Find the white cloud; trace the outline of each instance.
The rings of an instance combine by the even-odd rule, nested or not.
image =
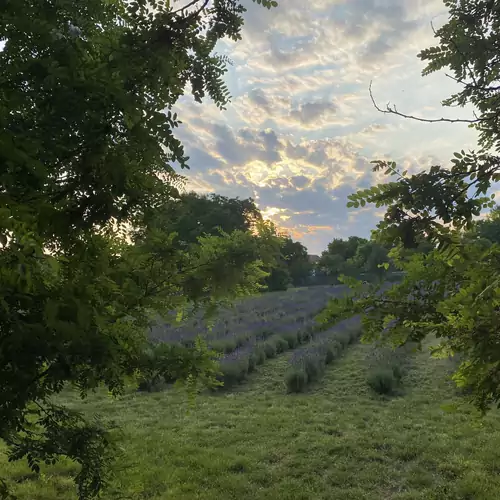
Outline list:
[[[476,134],[463,125],[425,124],[379,113],[373,107],[367,90],[372,79],[374,96],[382,107],[389,101],[396,104],[400,111],[425,117],[454,116],[458,109],[441,109],[440,102],[458,89],[456,84],[441,73],[421,78],[423,63],[415,56],[420,50],[434,43],[430,21],[436,26],[447,20],[442,0],[311,0],[305,3],[298,0],[282,0],[277,8],[270,11],[251,4],[247,14],[242,41],[221,44],[219,49],[235,61],[226,78],[234,99],[222,113],[212,103],[197,104],[186,98],[178,108],[182,124],[179,134],[190,157],[189,186],[202,191],[214,190],[230,196],[254,196],[263,211],[308,245],[312,253],[319,253],[333,237],[354,234],[368,236],[381,214],[380,209],[368,208],[358,213],[348,211],[345,206],[347,195],[360,187],[367,187],[382,180],[381,174],[372,173],[370,161],[379,158],[393,159],[411,172],[445,161],[454,150],[473,145]],[[471,110],[458,110],[464,117]]]

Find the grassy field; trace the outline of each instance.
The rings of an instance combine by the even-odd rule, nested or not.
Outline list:
[[[358,344],[351,347],[341,359],[327,369],[325,376],[305,394],[286,395],[282,381],[290,352],[268,362],[251,375],[248,382],[233,392],[199,396],[191,411],[183,394],[168,392],[150,394],[130,393],[118,400],[109,399],[105,394],[95,395],[83,403],[66,394],[66,401],[90,413],[98,412],[114,421],[123,428],[123,456],[117,465],[116,476],[104,499],[201,499],[205,500],[238,499],[330,499],[349,500],[376,499],[475,500],[500,498],[500,422],[496,411],[481,420],[472,408],[466,406],[453,413],[443,411],[441,405],[457,401],[456,392],[446,379],[447,361],[431,360],[427,352],[417,353],[411,368],[403,381],[404,394],[390,399],[377,396],[367,387],[365,359],[370,346]],[[20,463],[8,464],[4,455],[0,457],[0,474],[8,479],[20,499],[76,499],[70,476],[77,470],[69,464],[60,463],[37,479]]]

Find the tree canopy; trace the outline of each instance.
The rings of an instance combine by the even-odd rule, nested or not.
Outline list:
[[[180,244],[186,245],[192,243],[196,243],[199,237],[205,235],[218,235],[221,230],[229,234],[235,230],[244,231],[249,231],[254,229],[258,223],[263,221],[262,215],[251,198],[246,199],[230,198],[216,194],[202,195],[192,192],[180,195],[174,202],[166,204],[163,209],[157,211],[157,220],[156,225],[166,231],[177,234],[177,239]]]
[[[495,243],[500,244],[500,206],[494,207],[484,220],[476,221],[471,231],[475,237],[480,238],[487,240],[491,243]]]
[[[380,243],[355,236],[351,236],[346,240],[340,238],[336,238],[329,243],[327,248],[322,254],[317,264],[319,272],[338,279],[342,275],[357,277],[363,276],[364,279],[379,280],[385,275],[388,269],[384,264],[389,263],[388,250],[385,246]]]
[[[144,350],[148,347],[145,332],[152,317],[196,303],[209,310],[226,299],[257,291],[276,254],[277,240],[263,225],[257,228],[258,238],[244,228],[202,236],[186,250],[174,232],[154,225],[158,214],[175,201],[182,179],[172,165],[187,166],[187,157],[174,132],[180,120],[171,108],[188,87],[196,102],[208,97],[223,109],[230,97],[223,79],[227,60],[213,51],[220,38],[239,39],[245,7],[234,0],[194,1],[182,7],[158,0],[89,0],[84,2],[4,1],[0,14],[0,40],[6,43],[0,53],[0,366],[0,437],[8,444],[11,461],[25,457],[33,471],[38,472],[42,463],[52,463],[60,456],[68,456],[82,466],[76,480],[80,499],[94,496],[106,485],[112,440],[107,428],[53,402],[53,396],[70,383],[84,395],[104,383],[113,394],[121,393],[127,380],[143,369]],[[201,340],[195,347],[163,349],[159,368],[167,379],[182,380],[191,387],[214,380],[216,364]],[[135,231],[143,236],[134,244],[130,241]],[[268,8],[277,4],[273,1],[258,0]]]
[[[427,336],[437,336],[440,344],[433,349],[436,355],[449,356],[460,355],[461,364],[454,378],[458,385],[466,388],[477,406],[485,411],[493,403],[500,404],[500,355],[498,334],[500,294],[499,246],[479,244],[474,238],[465,237],[475,226],[475,219],[484,209],[493,208],[495,202],[487,194],[492,184],[500,180],[500,162],[495,153],[500,147],[498,100],[500,62],[498,58],[500,11],[495,1],[477,0],[462,2],[446,0],[450,15],[448,22],[436,32],[437,45],[420,52],[419,57],[428,63],[423,75],[446,67],[453,78],[462,85],[462,90],[443,102],[444,106],[462,106],[470,102],[475,108],[475,117],[469,120],[444,119],[451,122],[464,122],[479,131],[478,151],[455,152],[449,166],[432,166],[429,170],[410,175],[402,171],[392,161],[375,161],[374,171],[382,169],[394,180],[351,195],[348,206],[357,207],[369,203],[386,207],[385,218],[377,225],[376,240],[392,246],[389,255],[395,265],[406,273],[402,282],[382,294],[358,292],[354,299],[332,301],[322,316],[323,321],[332,321],[358,310],[363,316],[367,339],[382,338],[397,345],[413,341],[422,342]],[[485,224],[477,223],[478,232],[484,236],[494,226],[497,215],[495,210]],[[407,251],[417,247],[423,237],[429,245],[426,253]],[[389,107],[384,112],[414,118]],[[494,230],[489,235],[495,239]],[[360,285],[350,281],[355,288]]]
[[[336,277],[343,273],[345,269],[347,261],[355,256],[359,245],[362,244],[367,243],[368,240],[354,236],[350,236],[347,240],[340,238],[335,238],[327,245],[327,249],[322,252],[320,259],[317,264],[319,270],[327,275]]]
[[[312,270],[312,265],[309,259],[307,248],[302,243],[295,241],[290,237],[285,237],[281,249],[281,253],[286,264],[292,285],[295,287],[306,285],[311,274]]]

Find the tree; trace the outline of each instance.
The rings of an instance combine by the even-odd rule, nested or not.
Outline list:
[[[176,233],[176,243],[187,250],[194,244],[196,245],[200,237],[209,235],[214,236],[220,235],[221,231],[230,235],[233,231],[253,232],[255,239],[254,244],[258,247],[263,241],[265,251],[269,251],[269,244],[275,245],[275,251],[268,254],[264,260],[268,264],[267,273],[261,283],[270,291],[286,290],[292,281],[290,265],[294,265],[299,274],[300,255],[294,255],[293,250],[298,251],[294,246],[290,246],[285,236],[281,235],[273,224],[269,222],[264,222],[260,211],[251,198],[242,200],[238,198],[230,198],[216,194],[202,195],[191,192],[182,195],[156,210],[154,221],[151,225],[170,234]],[[136,236],[136,242],[143,239],[142,231],[137,231]]]
[[[481,210],[494,207],[494,203],[487,193],[492,183],[500,180],[500,161],[493,151],[500,148],[499,117],[500,61],[498,57],[500,14],[497,3],[489,0],[472,0],[464,3],[446,0],[450,12],[449,21],[435,33],[439,45],[422,51],[418,57],[428,62],[423,75],[447,67],[451,70],[453,78],[463,86],[463,90],[443,102],[445,106],[473,104],[477,110],[474,119],[443,119],[450,122],[465,122],[479,131],[479,151],[456,152],[449,168],[434,166],[428,171],[409,176],[397,168],[394,162],[376,161],[374,170],[383,169],[396,180],[351,194],[349,206],[356,207],[371,203],[386,207],[385,219],[379,223],[376,235],[379,241],[389,243],[394,247],[389,254],[396,266],[406,272],[402,282],[382,294],[364,295],[359,291],[354,299],[332,301],[322,316],[323,321],[333,321],[355,311],[362,313],[368,339],[383,338],[397,345],[412,341],[420,342],[430,334],[436,335],[441,343],[435,350],[436,355],[460,355],[462,362],[454,377],[457,384],[468,389],[472,399],[480,409],[485,410],[493,403],[500,405],[500,342],[498,326],[500,318],[500,277],[498,244],[484,245],[465,237],[474,226],[474,217],[480,216]],[[434,249],[427,253],[407,253],[407,249],[416,248],[423,235]],[[384,112],[407,116],[389,107]]]
[[[328,244],[327,250],[323,251],[317,266],[320,271],[321,272],[329,276],[337,277],[344,273],[349,273],[355,271],[353,266],[354,262],[352,260],[356,255],[359,246],[367,243],[368,240],[354,236],[351,236],[346,240],[336,238]]]
[[[472,230],[476,237],[485,239],[492,243],[500,244],[500,206],[497,205],[488,215],[485,220],[481,220],[476,222]]]
[[[385,247],[378,243],[373,241],[368,241],[357,247],[356,255],[352,259],[354,269],[358,269],[370,277],[380,280],[382,279],[387,270],[383,265],[389,262],[388,251]]]
[[[306,284],[312,272],[312,265],[310,262],[308,255],[307,248],[298,241],[293,241],[291,237],[286,237],[281,248],[281,253],[286,264],[290,276],[291,282],[294,287],[302,286]]]
[[[138,373],[147,344],[145,330],[154,312],[162,314],[192,302],[211,309],[229,297],[257,291],[264,276],[265,257],[273,254],[274,240],[262,230],[260,240],[244,230],[203,237],[187,251],[176,244],[175,236],[153,226],[156,212],[177,197],[181,179],[173,168],[174,161],[184,167],[188,159],[173,132],[179,122],[172,108],[188,84],[196,101],[208,96],[222,109],[230,97],[223,80],[227,60],[213,52],[217,41],[225,37],[240,39],[244,7],[234,0],[194,1],[180,9],[160,0],[57,2],[35,0],[28,2],[4,1],[0,14],[0,39],[6,43],[0,54],[0,380],[0,437],[9,445],[11,461],[25,457],[33,471],[65,454],[82,466],[76,479],[79,498],[91,498],[106,485],[112,438],[106,428],[62,406],[53,405],[53,397],[67,384],[75,385],[83,396],[103,383],[115,394],[122,391],[128,377]],[[216,366],[201,339],[194,348],[167,347],[158,358],[165,378],[183,380],[192,388],[200,381],[212,383]],[[145,237],[133,245],[127,236],[138,229]],[[258,2],[270,7],[276,2],[264,0]]]
[[[276,291],[286,291],[291,284],[291,277],[288,269],[285,262],[281,259],[278,259],[278,264],[271,267],[268,272],[268,276],[265,277],[263,282],[267,291],[271,292]]]
[[[203,235],[217,235],[221,229],[228,234],[236,230],[247,231],[254,229],[257,223],[262,221],[262,215],[252,199],[230,198],[216,194],[202,195],[192,192],[180,195],[178,199],[165,205],[161,211],[157,210],[157,226],[168,232],[176,233],[178,242],[184,245],[197,242],[198,238]]]
[[[276,252],[270,254],[269,264],[265,269],[268,273],[262,282],[267,291],[284,291],[288,289],[292,281],[288,266],[283,254],[283,249],[286,243],[287,236],[281,233],[273,222],[268,219],[260,224],[261,229],[267,236],[277,242]]]

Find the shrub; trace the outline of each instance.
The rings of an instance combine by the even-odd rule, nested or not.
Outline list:
[[[394,362],[391,367],[392,371],[392,372],[394,376],[397,381],[401,381],[402,378],[404,374],[404,369],[401,363]]]
[[[342,331],[344,332],[339,332],[335,337],[336,339],[342,347],[342,350],[346,348],[351,342],[351,336],[349,331]]]
[[[310,341],[312,337],[312,333],[310,330],[306,329],[304,330],[300,330],[298,333],[299,342],[302,343],[306,343]]]
[[[382,344],[376,344],[374,348],[367,358],[369,369],[369,378],[374,377],[373,373],[384,372],[384,377],[387,379],[393,378],[384,384],[389,386],[392,382],[392,387],[387,388],[383,387],[378,392],[388,394],[394,392],[395,386],[400,387],[403,377],[408,371],[412,363],[412,354],[415,347],[415,343],[408,343],[395,348]],[[369,385],[372,386],[372,383],[368,380]],[[373,384],[378,384],[375,380]]]
[[[392,394],[397,384],[397,381],[392,370],[384,368],[373,370],[368,377],[368,383],[371,388],[376,392],[380,394],[387,394],[385,395]]]
[[[298,337],[296,333],[288,333],[284,335],[283,336],[283,337],[286,341],[288,345],[288,348],[293,349],[297,346],[299,342]]]
[[[305,371],[307,375],[308,381],[314,381],[318,379],[322,373],[324,367],[323,360],[319,357],[312,357],[305,359],[304,365]]]
[[[334,344],[333,342],[328,344],[326,348],[325,359],[325,364],[329,364],[333,362],[338,356],[339,352],[342,350],[338,348],[338,344]]]
[[[339,357],[342,352],[343,348],[341,344],[336,340],[333,340],[329,342],[329,346],[333,349],[336,355],[336,357]]]
[[[143,376],[139,382],[137,390],[140,392],[160,392],[166,388],[166,383],[163,377],[159,376]]]
[[[220,366],[222,374],[221,380],[224,384],[224,388],[229,388],[234,386],[245,380],[248,373],[248,359],[235,362],[225,363]]]
[[[350,343],[354,343],[355,342],[359,339],[361,332],[360,328],[351,327],[348,331],[347,333],[349,334],[350,342]]]
[[[289,348],[289,345],[287,341],[282,337],[275,337],[277,338],[273,339],[276,350],[277,353],[281,353],[285,351]]]
[[[275,344],[269,341],[268,341],[264,343],[263,344],[263,348],[266,358],[270,359],[276,357],[277,353]]]
[[[249,339],[249,335],[247,333],[246,335],[242,335],[238,336],[235,340],[236,347],[240,347],[244,345]]]
[[[254,355],[256,365],[260,365],[263,364],[266,358],[266,354],[263,347],[260,346],[256,346],[252,354]]]
[[[212,349],[216,351],[221,353],[228,354],[232,352],[237,348],[237,344],[236,340],[232,339],[225,339],[223,340],[218,340],[214,341],[211,345]]]
[[[271,330],[267,329],[263,329],[260,335],[263,340],[267,339],[273,335],[275,333]]]
[[[307,374],[304,369],[299,369],[295,368],[285,374],[285,382],[288,392],[294,392],[296,393],[304,391],[306,387],[308,382],[308,378]]]
[[[254,371],[257,364],[256,361],[256,357],[254,353],[252,351],[248,357],[248,373],[252,373]]]
[[[230,339],[232,340],[226,340],[224,343],[223,352],[226,354],[228,354],[234,351],[237,347],[237,343],[235,339]]]

